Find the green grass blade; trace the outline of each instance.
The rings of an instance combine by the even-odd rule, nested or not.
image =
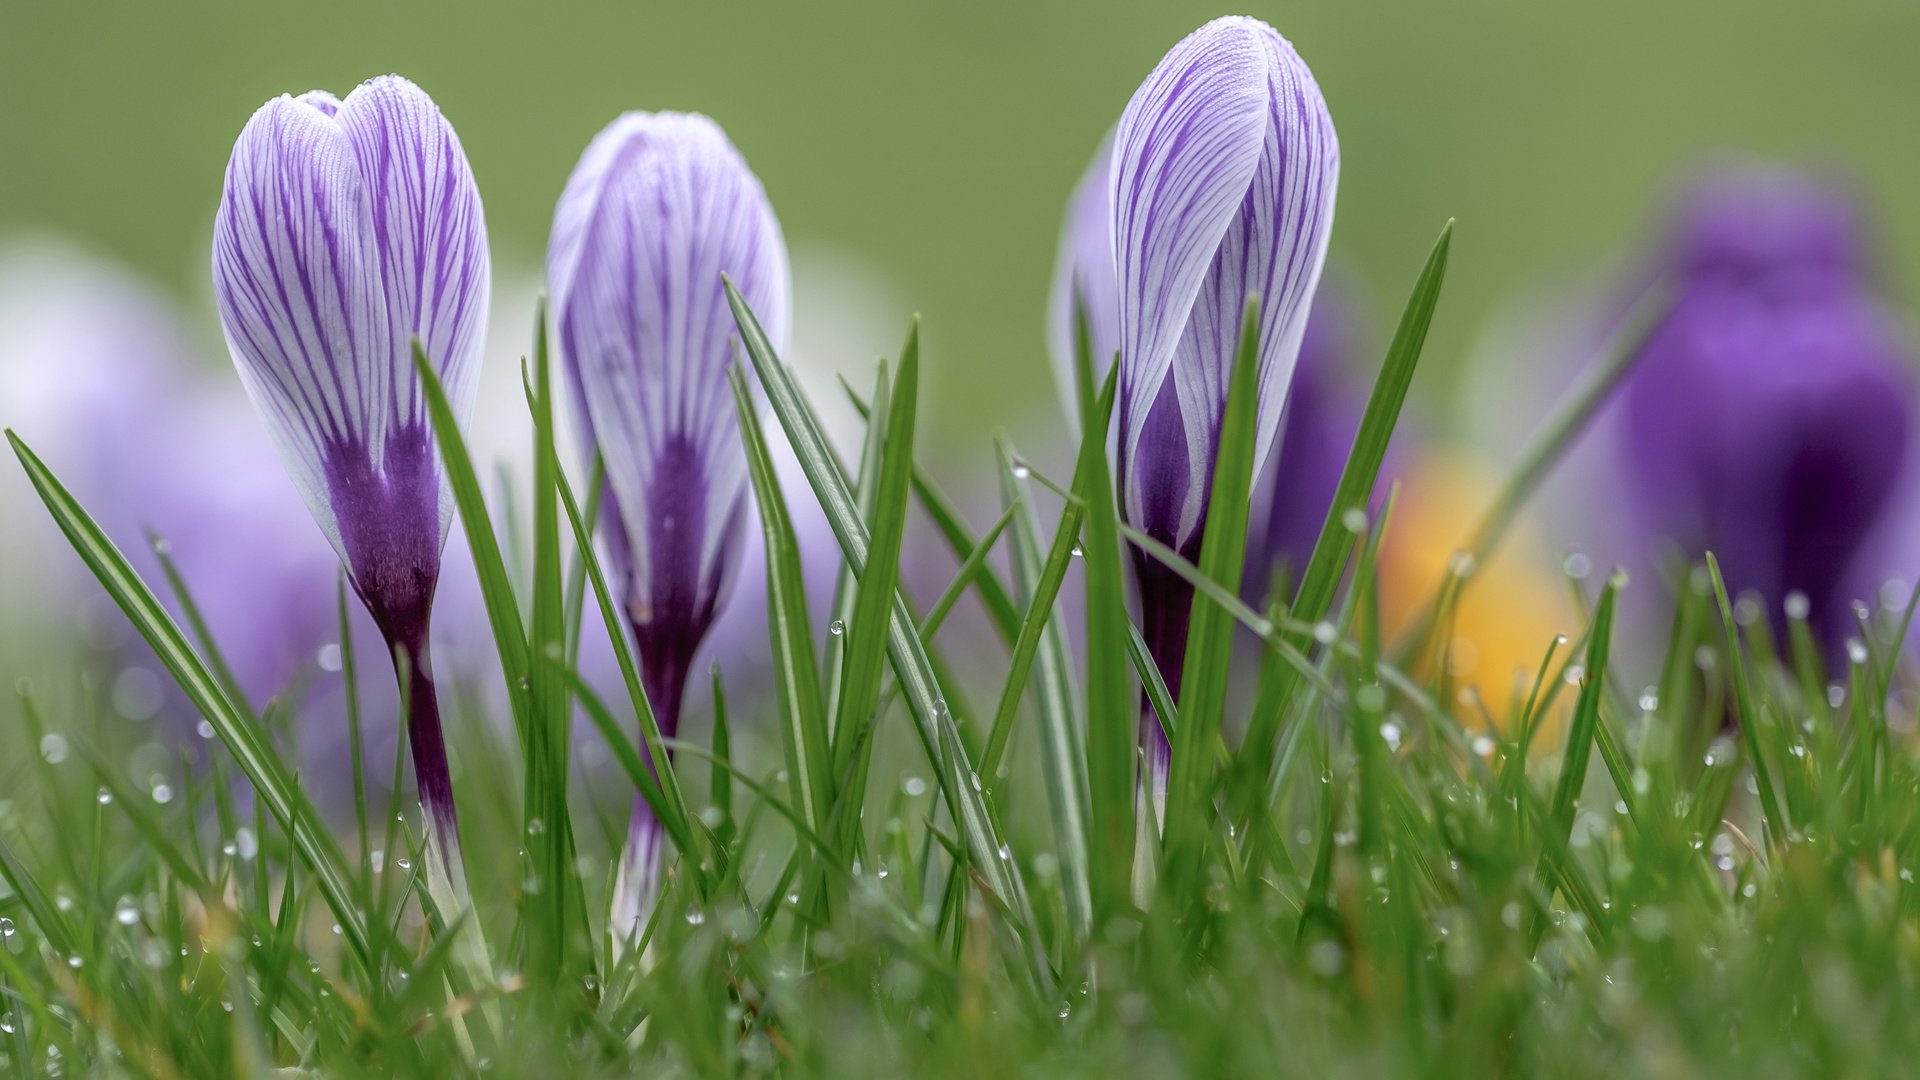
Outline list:
[[[1178,708],[1181,716],[1173,738],[1170,781],[1163,834],[1167,872],[1162,878],[1172,895],[1186,896],[1198,903],[1203,891],[1195,882],[1207,843],[1214,741],[1219,737],[1224,713],[1235,622],[1231,613],[1196,596],[1192,606]],[[1239,348],[1229,383],[1198,569],[1227,592],[1238,593],[1244,562],[1256,439],[1260,339],[1259,300],[1251,297],[1245,306]]]
[[[417,340],[414,344],[414,366],[422,386],[442,466],[450,486],[477,573],[492,634],[497,647],[516,724],[524,742],[529,704],[528,691],[531,681],[529,650],[526,629],[471,457],[439,376]]]
[[[1365,512],[1423,348],[1436,309],[1447,266],[1453,223],[1449,221],[1438,237],[1413,288],[1368,401],[1357,435],[1290,610],[1293,617],[1310,625],[1326,617],[1358,536],[1346,523],[1347,514]],[[1293,685],[1293,675],[1280,668],[1273,707],[1253,714],[1238,757],[1240,799],[1256,799],[1266,786],[1266,770]],[[1250,803],[1243,803],[1239,811],[1246,816]]]
[[[1032,693],[1039,713],[1041,755],[1067,921],[1075,942],[1087,942],[1092,935],[1092,913],[1087,848],[1087,805],[1083,702],[1079,699],[1062,619],[1046,618],[1034,666]],[[999,439],[1000,479],[1015,597],[1029,611],[1054,612],[1052,596],[1043,608],[1035,602],[1053,565],[1043,559],[1034,512],[1022,488],[1011,445]],[[1065,540],[1069,560],[1078,534],[1083,508],[1070,521],[1065,511],[1056,534],[1055,549]],[[1056,598],[1059,581],[1049,587]]]
[[[28,477],[67,539],[202,715],[210,723],[311,870],[353,953],[364,964],[370,954],[368,936],[337,846],[317,812],[256,728],[250,725],[150,589],[95,522],[17,434],[8,429],[7,436]]]
[[[744,371],[736,364],[728,369],[752,486],[759,508],[766,548],[769,628],[784,737],[792,806],[799,812],[811,832],[819,834],[833,804],[827,714],[815,658],[814,642],[797,543]]]
[[[973,783],[974,769],[961,757],[948,754],[943,733],[952,734],[952,746],[962,745],[926,650],[903,599],[896,592],[891,609],[888,654],[929,762],[937,770],[944,795],[962,826],[966,852],[985,886],[1003,899],[1013,897],[1012,883],[999,854],[1003,845]],[[868,558],[869,537],[850,490],[844,468],[829,449],[819,425],[750,309],[729,280],[725,288],[746,350],[846,557],[857,574],[863,572]]]
[[[1118,365],[1110,366],[1104,386],[1095,387],[1085,310],[1076,315],[1077,339],[1076,383],[1082,418],[1077,470],[1081,485],[1074,493],[1084,504],[1083,545],[1086,603],[1087,706],[1085,739],[1089,801],[1089,872],[1096,929],[1131,908],[1136,819],[1137,702],[1134,697],[1127,651],[1129,621],[1126,608],[1126,573],[1121,552],[1118,514],[1106,447],[1107,433],[1111,425]]]
[[[912,322],[887,399],[889,406],[880,447],[879,464],[867,520],[870,540],[869,555],[855,587],[852,616],[843,629],[846,641],[844,676],[835,719],[834,776],[843,776],[852,765],[855,745],[872,745],[858,735],[871,721],[878,707],[885,666],[889,615],[898,586],[898,574],[910,495],[918,384],[918,320]],[[844,793],[857,806],[864,801],[864,790]],[[845,828],[855,829],[859,815],[844,814]]]

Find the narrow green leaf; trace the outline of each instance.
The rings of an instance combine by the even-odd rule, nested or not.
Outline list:
[[[782,714],[792,806],[801,814],[810,831],[819,834],[831,808],[832,793],[827,716],[816,662],[811,625],[797,543],[744,372],[736,363],[728,369],[752,486],[759,509],[766,549],[770,640]]]
[[[1074,493],[1084,504],[1083,547],[1086,596],[1087,718],[1085,738],[1089,800],[1089,872],[1096,930],[1131,907],[1136,818],[1136,780],[1138,704],[1134,696],[1127,653],[1126,575],[1121,553],[1118,514],[1105,444],[1112,419],[1118,364],[1110,365],[1104,385],[1095,387],[1085,310],[1076,314],[1076,383],[1082,419],[1077,471],[1081,484]]]
[[[1173,895],[1185,895],[1198,902],[1203,892],[1195,880],[1207,842],[1214,741],[1218,739],[1223,719],[1235,620],[1229,612],[1196,596],[1192,606],[1178,707],[1180,720],[1173,738],[1170,781],[1163,834],[1168,871],[1163,877]],[[1238,593],[1244,561],[1257,430],[1255,421],[1259,382],[1259,299],[1249,298],[1244,311],[1239,347],[1225,404],[1198,570],[1228,593]]]
[[[1445,275],[1453,224],[1450,220],[1436,241],[1415,284],[1368,401],[1356,437],[1290,610],[1292,617],[1310,626],[1326,617],[1358,536],[1347,524],[1348,513],[1364,513],[1426,340]],[[1270,707],[1254,712],[1238,756],[1241,800],[1255,798],[1265,789],[1266,774],[1286,704],[1291,700],[1294,676],[1282,667]],[[1243,817],[1251,812],[1245,804],[1238,808]]]
[[[1022,488],[1011,445],[998,439],[1002,499],[1006,507],[1000,522],[1006,525],[1015,598],[1030,612],[1046,613],[1033,671],[1033,697],[1039,710],[1042,766],[1053,824],[1054,845],[1069,928],[1076,942],[1089,941],[1093,930],[1087,847],[1087,804],[1083,701],[1079,700],[1063,620],[1052,617],[1059,584],[1043,585],[1053,565],[1043,561],[1034,511]],[[1064,511],[1054,545],[1057,552],[1064,537],[1069,561],[1084,510],[1070,518]],[[1036,602],[1045,590],[1050,595],[1045,606]],[[983,541],[982,551],[993,541]]]
[[[973,768],[962,758],[946,754],[943,733],[952,733],[952,746],[961,744],[923,641],[919,638],[903,598],[896,591],[890,618],[888,654],[928,759],[939,775],[943,795],[962,824],[967,853],[983,881],[997,896],[1012,897],[1011,881],[999,854],[1002,843],[972,782]],[[856,574],[864,572],[870,540],[850,489],[843,465],[831,452],[816,420],[750,309],[729,280],[725,286],[745,349],[850,565]]]
[[[150,589],[95,522],[11,428],[6,434],[28,477],[70,543],[203,716],[210,723],[311,870],[352,951],[364,965],[370,955],[368,934],[343,867],[343,858],[317,812],[257,728],[249,724]]]

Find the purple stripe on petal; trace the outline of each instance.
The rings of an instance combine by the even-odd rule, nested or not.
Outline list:
[[[1330,234],[1338,169],[1337,140],[1316,83],[1289,43],[1257,19],[1227,18],[1208,24],[1170,52],[1130,103],[1116,136],[1113,185],[1122,372],[1119,472],[1126,515],[1137,524],[1152,520],[1163,538],[1183,549],[1197,538],[1204,520],[1228,374],[1235,355],[1240,320],[1248,296],[1261,297],[1257,469],[1269,455]],[[1170,387],[1179,408],[1180,422],[1152,421]],[[1148,505],[1174,491],[1182,493],[1176,505]]]
[[[626,567],[629,614],[638,629],[658,621],[661,633],[688,634],[697,642],[725,597],[740,543],[746,474],[726,375],[736,331],[720,280],[729,274],[777,343],[783,345],[788,327],[789,287],[784,241],[757,179],[712,120],[693,115],[632,113],[618,119],[594,140],[575,169],[557,208],[548,266],[557,343],[586,421],[581,427],[604,460],[625,549],[615,558]]]

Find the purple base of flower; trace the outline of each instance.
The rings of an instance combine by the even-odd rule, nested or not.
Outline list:
[[[644,799],[635,794],[628,834],[617,871],[610,918],[613,933],[622,940],[639,936],[659,895],[665,850],[662,826]],[[670,629],[657,622],[633,625],[643,688],[664,739],[676,737],[688,676],[705,627],[694,633],[682,627]],[[643,744],[640,752],[657,778],[659,770]]]
[[[1140,601],[1143,639],[1172,699],[1177,702],[1180,692],[1190,618],[1195,591],[1190,583],[1147,553],[1135,548],[1132,552]],[[1139,730],[1140,745],[1145,757],[1145,782],[1152,791],[1163,794],[1170,765],[1170,748],[1164,729],[1149,698],[1143,691]],[[1198,548],[1197,538],[1191,546]]]
[[[422,424],[397,431],[388,441],[384,468],[377,471],[366,449],[348,444],[334,447],[325,463],[328,486],[356,591],[385,638],[405,700],[406,727],[419,796],[430,821],[429,836],[443,837],[446,850],[432,853],[450,871],[459,865],[457,818],[428,644],[430,619],[440,566],[438,485],[430,435]]]

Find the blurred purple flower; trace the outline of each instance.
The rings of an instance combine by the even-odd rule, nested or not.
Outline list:
[[[1277,573],[1295,585],[1305,569],[1332,502],[1366,407],[1366,389],[1350,379],[1348,368],[1356,355],[1357,319],[1348,294],[1323,285],[1315,296],[1280,422],[1279,441],[1263,475],[1256,477],[1255,514],[1249,540],[1242,594],[1252,603],[1263,604]],[[1394,471],[1391,462],[1381,470],[1384,477]]]
[[[453,502],[437,462],[423,391],[412,365],[412,342],[417,339],[436,368],[462,424],[471,410],[488,300],[489,264],[481,200],[457,137],[430,97],[403,77],[386,76],[362,84],[341,101],[322,91],[267,101],[248,122],[234,146],[215,227],[212,274],[221,319],[236,365],[311,513],[346,565],[355,589],[381,629],[409,695],[408,732],[421,799],[428,811],[428,838],[450,883],[461,881],[455,812],[428,651],[430,613]]]
[[[691,665],[733,582],[748,525],[745,460],[726,376],[736,331],[720,278],[730,276],[780,348],[786,343],[791,285],[783,237],[760,183],[718,126],[700,115],[629,113],[612,122],[587,148],[559,200],[547,259],[556,341],[573,386],[589,458],[597,453],[605,463],[609,503],[600,524],[622,587],[650,703],[666,736],[675,735]],[[635,931],[658,892],[660,827],[637,797],[614,897],[613,927],[618,938]]]
[[[1117,483],[1124,519],[1190,559],[1199,554],[1226,391],[1246,300],[1260,297],[1256,474],[1270,457],[1330,235],[1338,171],[1338,146],[1330,116],[1311,73],[1288,42],[1262,21],[1232,16],[1208,23],[1173,48],[1134,94],[1113,135],[1110,161],[1100,156],[1073,199],[1056,276],[1051,331],[1057,363],[1069,361],[1074,295],[1087,305],[1096,361],[1119,350]],[[1134,552],[1144,635],[1170,690],[1177,694],[1193,591],[1182,579],[1142,552]],[[1163,784],[1168,749],[1159,725],[1143,713],[1141,729],[1153,785]],[[1095,222],[1108,219],[1107,241]]]
[[[251,408],[229,380],[213,385],[189,361],[196,349],[166,298],[141,280],[54,243],[13,248],[0,262],[0,399],[10,407],[4,422],[18,426],[178,619],[185,612],[165,579],[148,537],[160,537],[244,696],[257,709],[273,697],[298,714],[339,692],[338,665],[321,657],[338,636],[334,605],[338,560],[289,485]],[[157,751],[166,736],[183,737],[196,719],[187,700],[167,687],[157,660],[115,614],[106,657],[120,666],[111,695],[121,715],[153,724]],[[301,725],[297,730],[303,776],[345,777],[347,733],[337,725]],[[43,581],[7,581],[7,595],[23,601]],[[79,579],[62,573],[50,581],[64,599]],[[51,521],[22,518],[38,531],[53,533]],[[74,605],[62,603],[47,616],[72,616]],[[16,564],[42,566],[46,560],[32,557]],[[178,759],[172,746],[158,757]]]
[[[1676,215],[1662,263],[1677,285],[1676,307],[1648,344],[1624,392],[1622,451],[1651,546],[1675,545],[1693,558],[1711,550],[1720,561],[1730,589],[1758,591],[1776,613],[1793,590],[1804,594],[1812,624],[1830,650],[1843,641],[1851,621],[1843,586],[1866,538],[1884,517],[1908,448],[1914,402],[1907,370],[1913,355],[1893,316],[1876,296],[1854,207],[1842,192],[1800,174],[1746,170],[1710,174],[1689,192]]]

